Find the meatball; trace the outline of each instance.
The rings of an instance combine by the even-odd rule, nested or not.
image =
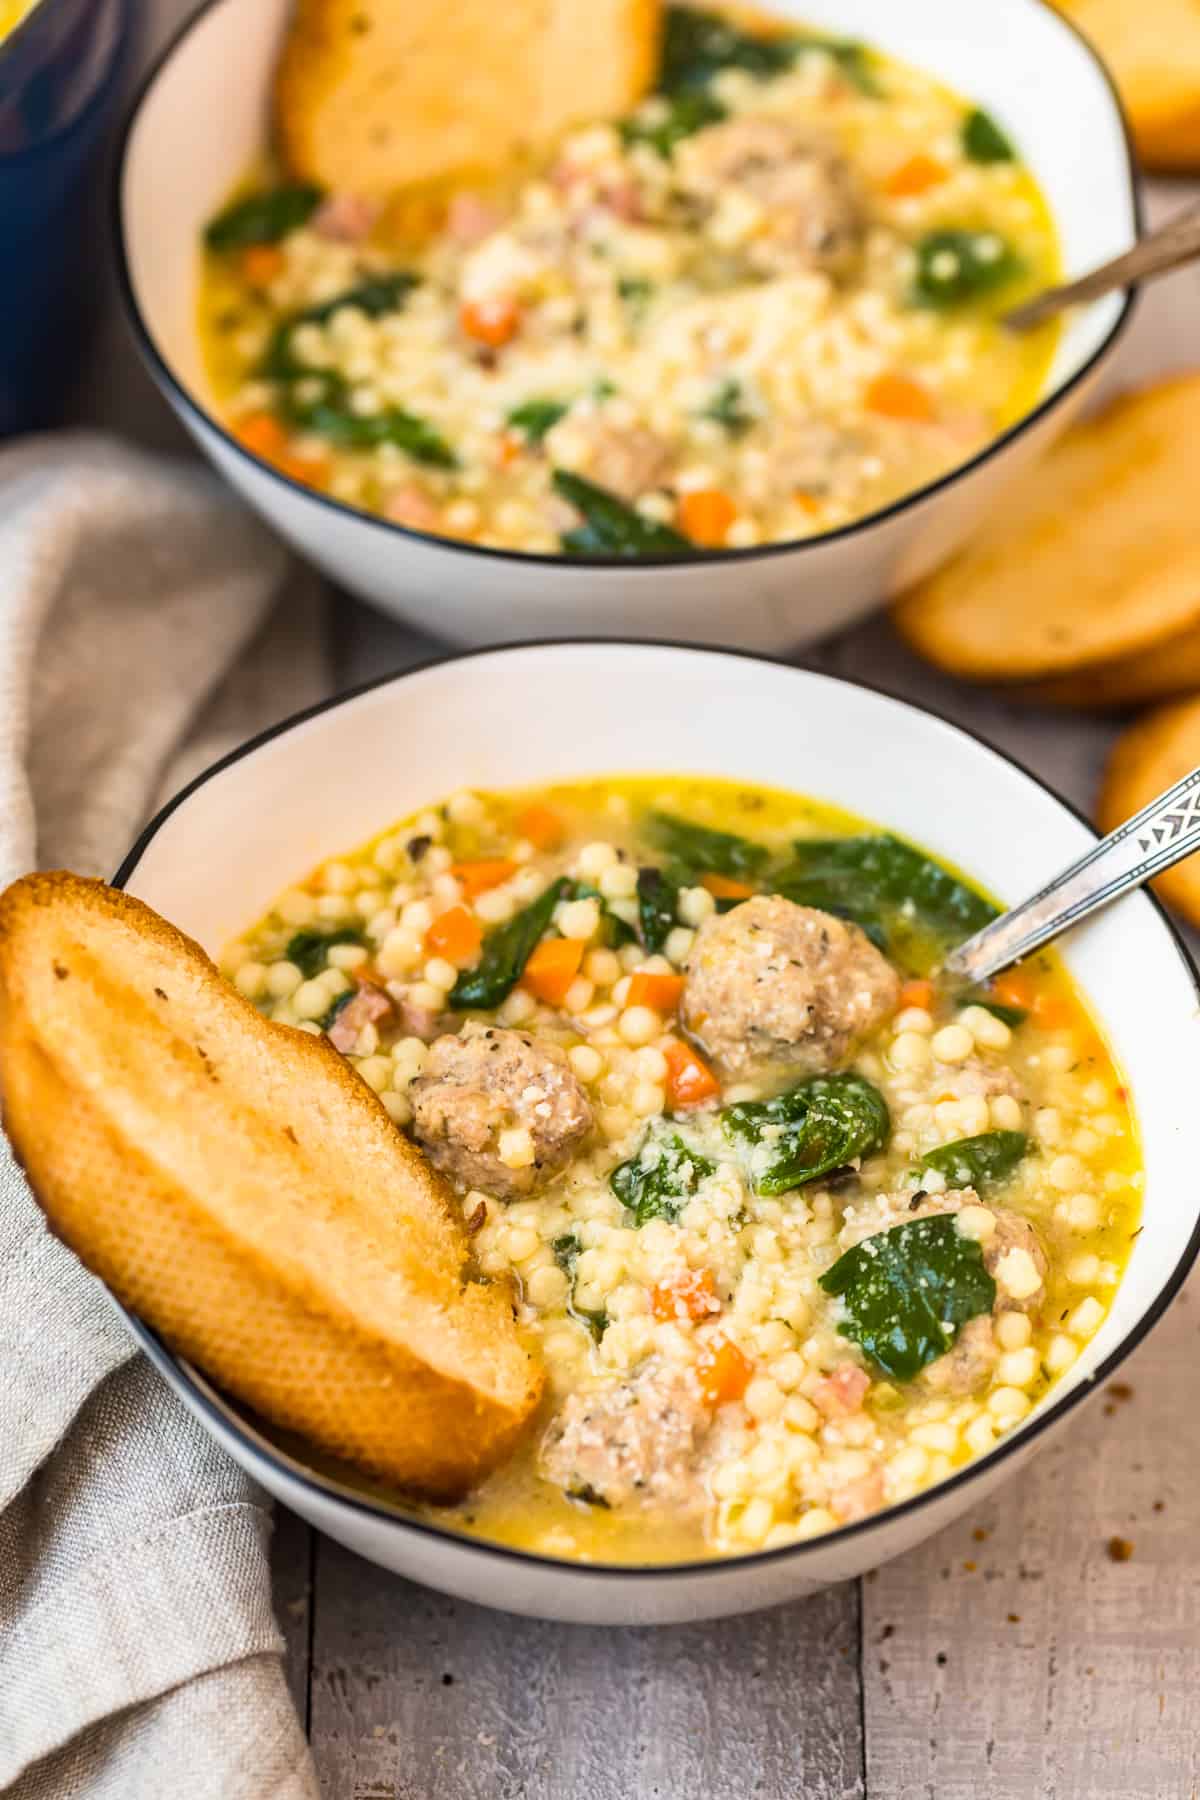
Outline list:
[[[815,140],[783,119],[747,117],[728,121],[700,133],[680,146],[677,158],[681,191],[698,195],[715,206],[730,191],[753,204],[762,214],[760,228],[749,238],[744,254],[754,272],[768,276],[810,267],[837,276],[849,272],[859,255],[864,231],[863,211],[847,161],[830,146]]]
[[[462,1189],[477,1187],[501,1199],[525,1195],[562,1168],[593,1126],[591,1107],[562,1049],[534,1039],[526,1033],[471,1024],[456,1035],[444,1035],[433,1043],[424,1070],[410,1087],[414,1134],[431,1161]]]
[[[741,1077],[780,1067],[809,1075],[830,1070],[844,1060],[852,1043],[896,1008],[900,984],[897,974],[857,926],[778,896],[758,896],[702,923],[688,957],[681,1015],[684,1026],[729,1077]]]
[[[616,1507],[631,1501],[666,1506],[683,1513],[703,1508],[707,1496],[698,1468],[700,1447],[712,1418],[692,1372],[651,1359],[629,1378],[602,1390],[570,1396],[549,1426],[540,1454],[542,1475],[572,1496]]]
[[[654,432],[641,425],[617,426],[599,418],[586,421],[569,421],[571,437],[583,438],[587,446],[579,469],[587,478],[629,502],[665,484],[672,472],[673,454],[670,446]]]
[[[923,1372],[924,1384],[935,1391],[953,1396],[964,1396],[973,1393],[990,1377],[999,1355],[993,1329],[992,1316],[984,1314],[968,1320],[961,1328],[952,1349],[929,1365]]]

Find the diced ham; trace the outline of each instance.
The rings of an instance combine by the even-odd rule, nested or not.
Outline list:
[[[337,1050],[344,1054],[352,1051],[364,1026],[370,1023],[377,1023],[393,1013],[393,1002],[383,990],[371,983],[363,982],[357,992],[338,1013],[328,1032],[329,1040]]]
[[[430,531],[436,528],[439,518],[439,510],[430,498],[417,487],[409,485],[394,491],[388,496],[384,506],[385,516],[391,521],[413,529]]]
[[[882,1471],[876,1468],[835,1490],[830,1499],[830,1508],[840,1523],[848,1523],[862,1518],[876,1511],[882,1506],[884,1497]]]
[[[860,1411],[867,1392],[871,1385],[869,1376],[863,1369],[847,1363],[822,1380],[813,1391],[812,1402],[827,1419],[846,1418]]]
[[[447,234],[458,244],[464,247],[472,247],[481,242],[501,225],[502,217],[498,209],[470,190],[463,190],[453,196],[449,205],[446,222]]]
[[[328,239],[344,242],[360,242],[369,235],[379,218],[382,207],[378,201],[350,193],[331,194],[316,210],[311,221],[313,231]]]

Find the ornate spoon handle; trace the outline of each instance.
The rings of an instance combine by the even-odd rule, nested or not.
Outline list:
[[[1108,292],[1165,273],[1200,255],[1200,206],[1192,206],[1178,213],[1163,226],[1141,238],[1133,248],[1075,280],[1050,289],[1004,314],[1001,321],[1013,331],[1029,330],[1068,306],[1096,299]]]
[[[1200,771],[1198,767],[1108,836],[1036,894],[988,925],[948,956],[946,971],[980,984],[1054,938],[1102,906],[1141,885],[1200,848]]]

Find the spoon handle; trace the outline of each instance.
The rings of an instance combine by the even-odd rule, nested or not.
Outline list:
[[[1133,248],[1075,280],[1049,289],[1003,315],[1003,323],[1012,330],[1024,331],[1035,327],[1070,305],[1094,300],[1111,291],[1166,272],[1200,255],[1200,204],[1182,210],[1156,230],[1142,237]]]
[[[1194,770],[1110,834],[1040,891],[981,930],[948,956],[945,970],[979,985],[1108,903],[1152,878],[1200,848],[1200,767]]]

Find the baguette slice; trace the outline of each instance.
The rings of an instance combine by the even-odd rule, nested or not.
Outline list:
[[[377,1097],[325,1040],[265,1020],[225,982],[201,949],[138,901],[100,883],[58,873],[26,877],[0,895],[0,1079],[5,1127],[54,1231],[174,1348],[268,1420],[405,1489],[443,1500],[459,1496],[509,1454],[540,1397],[542,1372],[518,1339],[508,1290],[465,1280],[466,1236],[447,1188],[393,1123]]]
[[[1074,425],[1004,497],[990,520],[948,564],[899,599],[894,622],[911,647],[952,673],[975,679],[1039,679],[1138,654],[1200,626],[1200,511],[1197,507],[1193,448],[1200,425],[1200,373],[1188,372],[1123,395],[1098,414]]]
[[[1054,0],[1060,10],[1069,16],[1108,62],[1126,108],[1138,150],[1148,167],[1170,171],[1200,169],[1200,9],[1195,0],[1141,0],[1136,6],[1129,0]]]
[[[294,175],[329,189],[383,199],[400,187],[503,166],[525,151],[550,143],[573,122],[622,114],[642,98],[656,75],[662,0],[459,0],[454,6],[429,0],[297,0],[275,79],[276,132],[285,163]]]
[[[1159,707],[1141,718],[1117,740],[1107,765],[1097,807],[1097,825],[1107,834],[1200,764],[1200,695]],[[1157,878],[1152,884],[1163,900],[1192,924],[1200,926],[1200,849]]]
[[[1030,686],[1020,696],[1037,704],[1096,711],[1115,710],[1200,691],[1200,627],[1171,639],[1163,644],[1119,660],[1096,665]]]

